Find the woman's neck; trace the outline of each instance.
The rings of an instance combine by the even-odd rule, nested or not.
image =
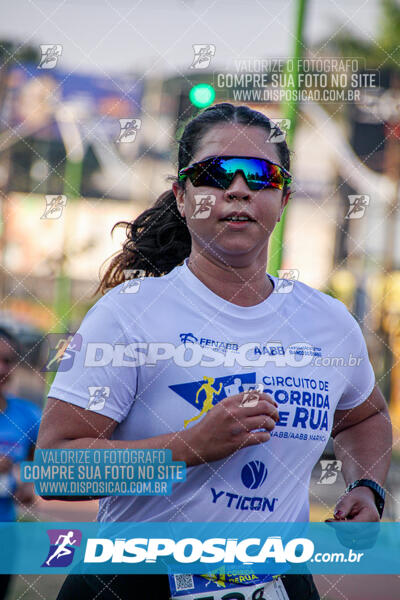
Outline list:
[[[265,263],[261,268],[256,264],[238,267],[226,266],[214,262],[206,257],[199,255],[194,256],[190,255],[188,261],[187,266],[198,279],[212,291],[219,296],[228,301],[239,306],[253,306],[258,304],[265,300],[273,291],[273,285],[266,273]]]

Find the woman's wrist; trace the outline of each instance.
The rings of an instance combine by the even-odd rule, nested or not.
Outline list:
[[[170,447],[173,453],[173,460],[180,460],[186,463],[187,466],[194,466],[206,462],[201,442],[197,434],[197,428],[195,426],[185,430],[180,431],[173,435],[171,442],[172,443]]]

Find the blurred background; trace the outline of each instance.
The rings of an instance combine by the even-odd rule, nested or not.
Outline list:
[[[125,237],[124,228],[110,232],[116,221],[132,220],[171,186],[166,177],[176,174],[176,141],[185,122],[205,106],[222,101],[248,105],[276,120],[292,151],[293,195],[282,225],[272,241],[270,272],[297,273],[300,280],[342,300],[360,323],[379,384],[389,404],[394,430],[394,455],[388,481],[387,520],[400,519],[400,236],[399,232],[400,128],[400,4],[399,0],[271,0],[267,2],[236,0],[150,0],[134,3],[123,0],[66,0],[59,2],[13,0],[0,24],[0,322],[17,336],[23,349],[7,391],[43,407],[53,372],[45,368],[49,357],[49,334],[57,334],[60,349],[95,301],[100,267],[120,246]],[[317,577],[323,599],[400,598],[400,576],[321,576]],[[37,501],[32,507],[19,507],[19,520],[95,520],[97,502],[66,503]],[[14,577],[9,598],[55,598],[62,575]],[[333,485],[317,486],[322,467],[317,464],[310,493],[312,521],[326,519],[344,487],[341,477]],[[295,91],[308,92],[298,101]],[[264,75],[262,87],[256,75]]]

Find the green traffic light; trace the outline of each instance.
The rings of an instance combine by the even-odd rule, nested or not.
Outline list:
[[[190,101],[193,105],[199,108],[204,108],[210,105],[214,101],[215,97],[215,90],[211,85],[207,84],[197,84],[190,89],[189,96]]]

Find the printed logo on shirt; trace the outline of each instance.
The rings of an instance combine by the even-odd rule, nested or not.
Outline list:
[[[285,349],[281,342],[272,341],[264,343],[254,343],[254,348],[253,352],[255,356],[261,356],[266,355],[273,357],[285,357],[288,355],[298,357],[315,356],[322,357],[322,348],[306,343],[301,342],[293,343]],[[190,344],[197,344],[202,348],[210,348],[217,351],[225,353],[229,351],[237,354],[240,350],[240,346],[235,343],[223,341],[205,337],[198,337],[191,332],[179,334],[180,340],[186,348]],[[282,366],[287,362],[282,358]]]
[[[270,342],[265,344],[254,347],[254,354],[259,356],[263,355],[276,356],[287,356],[287,354],[297,357],[315,356],[322,357],[322,348],[308,344],[301,343],[301,342],[292,344],[285,349],[282,344],[274,342]],[[283,365],[287,362],[282,361]]]
[[[227,508],[232,510],[249,511],[273,512],[279,499],[278,497],[250,496],[243,495],[233,492],[231,487],[230,491],[222,490],[218,490],[213,487],[210,488],[211,494],[210,498],[213,504],[223,505]]]
[[[237,489],[238,485],[235,485],[235,493],[231,486],[230,490],[210,488],[211,495],[210,498],[213,504],[218,504],[235,511],[252,511],[273,513],[279,500],[279,497],[258,495],[254,496],[241,494]],[[249,490],[256,490],[262,487],[266,480],[268,475],[268,470],[266,465],[260,460],[252,460],[245,464],[241,470],[241,483]]]
[[[307,440],[326,442],[329,428],[331,403],[329,394],[330,390],[329,381],[322,379],[291,376],[275,376],[269,375],[263,377],[263,382],[266,386],[263,391],[271,396],[279,404],[279,421],[271,432],[271,437],[288,438],[306,441]]]
[[[278,403],[280,420],[271,432],[271,438],[275,437],[308,441],[326,442],[329,434],[332,415],[330,416],[331,405],[329,384],[328,380],[292,376],[264,376],[262,380],[264,385],[262,390],[260,384],[256,382],[256,372],[236,374],[218,378],[210,377],[205,375],[202,380],[168,386],[182,398],[198,410],[197,414],[185,420],[183,424],[184,428],[201,418],[219,402],[227,397],[251,390],[262,391],[272,397]]]
[[[199,410],[199,413],[191,418],[184,421],[184,429],[192,422],[196,421],[209,411],[215,405],[221,400],[229,396],[252,390],[259,390],[260,384],[255,383],[256,375],[254,372],[249,374],[232,375],[219,378],[204,376],[202,381],[192,382],[169,386],[173,391],[183,398],[193,406]]]
[[[186,348],[188,343],[196,343],[198,342],[198,338],[192,333],[180,333],[180,340],[185,346]]]
[[[256,489],[264,483],[267,476],[268,472],[267,468],[264,463],[258,460],[248,462],[242,469],[241,474],[241,479],[243,484],[249,489]]]
[[[209,338],[204,337],[198,338],[193,333],[189,332],[189,333],[179,333],[180,341],[187,347],[188,343],[198,344],[203,348],[210,347],[210,348],[221,352],[225,352],[229,350],[233,352],[237,352],[239,347],[238,344],[216,340]]]

